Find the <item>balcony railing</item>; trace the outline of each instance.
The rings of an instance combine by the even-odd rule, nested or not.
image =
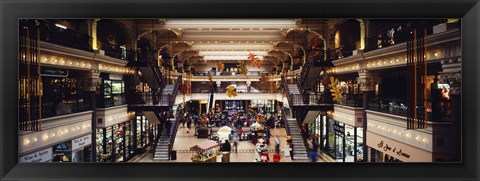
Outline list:
[[[97,43],[99,45],[98,48],[104,51],[105,51],[105,55],[111,57],[119,59],[125,60],[127,59],[127,55],[126,51],[123,51],[123,50],[120,46],[112,44],[106,41],[104,41],[98,40]]]
[[[104,106],[107,107],[111,107],[123,105],[126,103],[125,100],[124,96],[122,95],[123,96],[118,96],[114,97],[111,99],[105,99],[104,102]]]
[[[237,71],[223,71],[221,72],[216,72],[216,74],[213,74],[212,72],[212,76],[233,76],[242,75]],[[208,72],[210,71],[206,71],[204,72],[195,72],[191,74],[194,76],[208,76]],[[261,71],[249,71],[248,70],[247,75],[256,75],[256,76],[260,75]],[[236,74],[233,74],[234,73]]]
[[[353,107],[363,107],[363,94],[344,94],[345,100],[344,104],[341,105],[343,105]]]
[[[74,96],[74,97],[69,99],[65,99],[59,102],[51,101],[54,99],[53,98],[42,97],[42,118],[47,118],[64,115],[82,112],[92,110],[90,106],[90,102],[88,98],[86,98],[78,96]]]
[[[92,52],[91,43],[92,38],[88,35],[79,33],[70,29],[66,29],[60,28],[52,24],[45,23],[41,23],[39,26],[40,32],[40,40],[60,45]]]
[[[237,88],[235,89],[237,93],[269,93],[268,90],[255,90],[251,88],[249,91],[248,88]],[[226,88],[218,88],[218,93],[226,93]]]
[[[408,108],[406,105],[406,101],[404,100],[389,98],[384,98],[376,96],[375,96],[370,97],[369,95],[368,104],[368,108],[366,109],[370,110],[380,112],[402,116],[407,117],[408,115]]]

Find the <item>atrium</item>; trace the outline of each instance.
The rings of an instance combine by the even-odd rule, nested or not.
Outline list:
[[[459,162],[461,158],[461,23],[459,19],[165,19],[19,19],[19,103],[18,140],[19,162],[239,162]]]

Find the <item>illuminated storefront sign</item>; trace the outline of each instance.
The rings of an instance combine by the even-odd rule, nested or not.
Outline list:
[[[19,162],[22,163],[28,163],[45,162],[53,160],[52,147],[49,148],[45,149],[34,153],[23,156],[20,157]]]
[[[386,143],[385,145],[383,140],[379,142],[377,145],[378,148],[383,150],[385,153],[390,154],[387,152],[391,152],[399,156],[402,156],[408,159],[409,157],[410,159],[410,154],[408,154],[404,152],[403,153],[401,148],[397,149],[398,148],[394,147],[393,148],[387,144]]]

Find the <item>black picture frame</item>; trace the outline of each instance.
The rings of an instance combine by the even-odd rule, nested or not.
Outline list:
[[[0,67],[1,71],[0,82],[0,134],[0,179],[5,180],[157,180],[161,179],[172,180],[317,180],[473,180],[479,180],[479,117],[478,96],[480,48],[480,4],[478,0],[394,0],[390,1],[380,0],[338,0],[334,1],[254,0],[237,1],[233,0],[202,0],[198,1],[186,0],[144,0],[140,1],[130,0],[116,2],[105,0],[41,0],[37,1],[25,0],[11,1],[3,0],[0,2],[1,30]],[[462,76],[463,82],[462,91],[462,163],[391,163],[387,164],[375,163],[336,163],[314,164],[308,163],[276,164],[233,163],[227,164],[166,163],[70,163],[62,164],[56,163],[18,164],[18,136],[16,127],[18,114],[17,86],[18,64],[18,18],[157,18],[159,17],[180,18],[349,18],[353,17],[372,18],[462,18]]]

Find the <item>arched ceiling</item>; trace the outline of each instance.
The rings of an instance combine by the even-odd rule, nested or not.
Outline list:
[[[132,29],[136,32],[137,36],[143,36],[151,40],[154,39],[157,48],[169,48],[171,55],[181,52],[178,56],[179,61],[189,64],[205,61],[227,61],[246,60],[250,52],[256,54],[258,58],[268,60],[262,62],[267,63],[280,64],[283,62],[290,63],[290,56],[287,54],[293,54],[295,47],[305,48],[308,44],[308,39],[316,35],[308,31],[309,30],[322,33],[325,26],[326,28],[326,20],[319,19],[228,19],[148,19],[144,20],[132,20],[134,25]],[[189,50],[187,53],[183,51]]]

